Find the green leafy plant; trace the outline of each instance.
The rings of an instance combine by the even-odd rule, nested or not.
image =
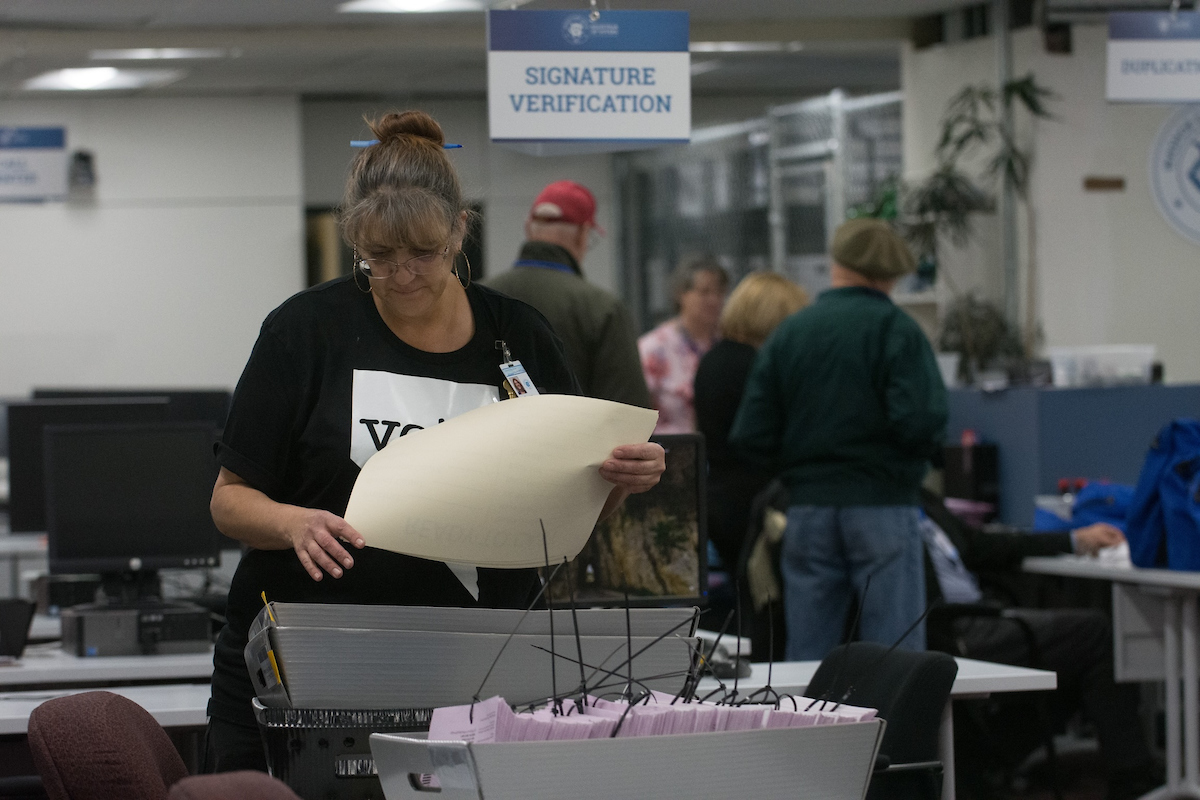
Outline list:
[[[945,350],[962,353],[965,373],[1000,356],[1029,358],[1033,352],[1038,330],[1035,312],[1036,260],[1034,215],[1029,193],[1032,152],[1021,147],[1007,121],[1011,116],[1008,112],[1019,107],[1034,118],[1052,119],[1048,104],[1056,95],[1029,75],[1006,83],[1001,90],[982,85],[965,87],[948,102],[935,151],[938,166],[926,180],[903,191],[902,217],[905,234],[920,257],[937,262],[938,243],[943,236],[957,246],[966,245],[972,234],[972,215],[995,208],[994,193],[1010,185],[1026,213],[1027,237],[1027,279],[1026,318],[1020,335],[1006,321],[1002,337],[995,330],[996,321],[1005,322],[993,305],[969,296],[963,298],[947,272],[941,271],[956,299],[946,311],[940,343]],[[968,174],[962,162],[982,156],[986,165],[978,179]]]
[[[1024,357],[1025,352],[1020,338],[1007,322],[999,309],[993,304],[967,293],[956,297],[947,308],[939,334],[937,344],[940,351],[962,353],[963,357],[959,364],[959,377],[969,381],[975,367]]]

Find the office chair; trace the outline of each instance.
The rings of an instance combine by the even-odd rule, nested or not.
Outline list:
[[[284,782],[263,773],[251,770],[224,773],[186,777],[174,784],[168,794],[168,800],[229,800],[233,798],[240,800],[301,800]]]
[[[806,690],[809,697],[827,699],[876,709],[887,725],[867,795],[868,800],[935,800],[940,797],[943,769],[938,753],[938,740],[941,720],[958,668],[953,657],[943,652],[896,650],[871,642],[855,642],[834,649],[822,661]]]
[[[28,733],[30,750],[50,800],[101,800],[118,797],[128,800],[166,800],[168,787],[188,775],[186,766],[164,730],[150,714],[131,700],[109,692],[94,691],[52,699],[37,707],[30,715]]]
[[[53,699],[37,707],[30,716],[28,734],[30,749],[49,800],[213,800],[301,800],[282,782],[263,773],[248,771],[188,777],[187,768],[164,730],[148,712],[129,699],[109,692],[93,691]]]
[[[984,603],[969,604],[942,604],[931,609],[927,621],[927,645],[929,649],[966,657],[971,656],[961,648],[954,632],[954,622],[965,619],[996,618],[1016,627],[1024,639],[1029,653],[1029,668],[1043,669],[1039,643],[1032,628],[1027,621],[1012,613],[1010,609]],[[1051,791],[1056,800],[1062,800],[1063,796],[1058,777],[1057,751],[1054,742],[1054,730],[1044,693],[1038,693],[1032,702],[1042,744],[1046,751],[1046,763]],[[988,743],[979,749],[994,753],[1004,749],[998,746],[1005,737],[997,735],[983,710],[975,703],[964,703],[962,709],[973,730]],[[1014,764],[1002,764],[1006,774],[1013,771]]]

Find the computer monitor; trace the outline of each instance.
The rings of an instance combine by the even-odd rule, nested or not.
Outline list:
[[[701,603],[707,591],[706,458],[702,434],[656,435],[650,439],[662,445],[666,452],[666,470],[657,486],[645,493],[630,495],[619,510],[597,526],[590,540],[578,556],[563,569],[570,570],[576,603],[591,606],[623,606],[627,591],[631,606],[657,606]],[[554,605],[567,602],[567,588],[561,570],[552,587]]]
[[[46,532],[43,456],[43,430],[49,424],[95,424],[149,422],[162,422],[166,416],[168,401],[163,397],[75,399],[16,401],[7,404],[7,415],[9,446],[9,526],[12,533]]]
[[[168,421],[202,421],[210,423],[217,435],[224,429],[232,401],[232,393],[225,389],[177,387],[173,388],[129,388],[61,387],[57,388],[35,388],[32,393],[33,399],[80,399],[142,397],[165,398],[168,404],[164,418]],[[221,535],[221,549],[239,549],[242,543]]]
[[[217,430],[224,428],[231,402],[231,392],[222,389],[174,388],[110,388],[65,387],[61,388],[35,388],[32,393],[33,399],[70,399],[136,397],[165,397],[169,404],[166,414],[167,421],[210,421]]]
[[[47,426],[44,437],[46,476],[48,552],[51,574],[98,573],[106,577],[106,593],[113,597],[110,583],[138,586],[137,596],[157,595],[157,570],[165,568],[207,568],[219,565],[220,555],[217,533],[208,506],[218,467],[213,452],[213,430],[205,423],[165,422],[121,425],[79,425]]]

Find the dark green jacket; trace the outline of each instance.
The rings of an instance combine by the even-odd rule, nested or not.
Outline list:
[[[650,399],[641,367],[633,324],[623,305],[616,297],[584,280],[574,257],[562,247],[544,242],[526,242],[513,269],[485,281],[488,286],[531,305],[545,316],[564,345],[568,362],[579,381],[584,395],[649,408]]]
[[[826,506],[917,505],[917,492],[931,456],[940,444],[947,419],[947,396],[931,347],[918,325],[883,293],[866,288],[840,288],[823,292],[813,305],[786,319],[759,351],[729,439],[746,457],[778,472],[789,489],[793,504]]]

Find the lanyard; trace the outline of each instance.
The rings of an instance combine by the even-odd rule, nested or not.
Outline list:
[[[496,348],[501,351],[503,358],[500,369],[505,379],[503,385],[510,400],[520,397],[537,395],[539,393],[520,361],[513,358],[508,346],[504,340],[496,340]]]
[[[526,267],[533,268],[549,269],[564,272],[571,274],[576,274],[574,270],[568,265],[556,262],[527,259],[520,259],[513,264],[514,268]]]

